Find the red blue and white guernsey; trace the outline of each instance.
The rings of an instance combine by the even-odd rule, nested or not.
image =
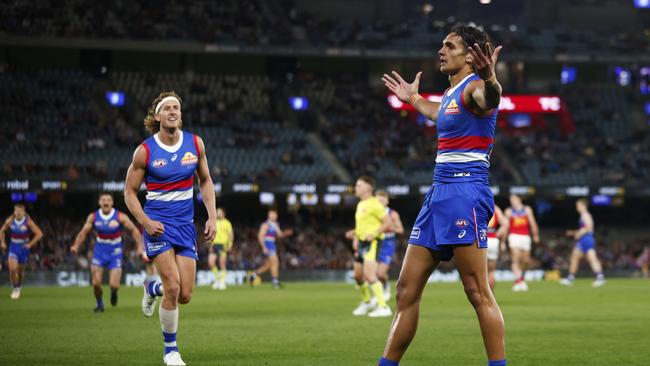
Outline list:
[[[475,244],[480,248],[487,248],[487,225],[494,212],[493,196],[489,184],[488,170],[490,165],[489,157],[494,143],[497,113],[496,109],[487,116],[478,116],[468,109],[464,99],[464,91],[469,83],[481,79],[471,73],[458,84],[444,93],[437,117],[438,149],[434,174],[434,183],[430,188],[411,232],[409,243],[426,247],[439,253],[442,261],[450,260],[453,256],[454,245]]]
[[[119,219],[119,211],[113,208],[107,215],[103,214],[101,208],[94,212],[93,224],[96,234],[96,243],[101,244],[116,245],[121,243],[122,228]]]
[[[9,234],[10,238],[10,244],[25,245],[29,240],[31,235],[31,231],[28,225],[28,218],[26,215],[22,220],[18,220],[15,218],[11,221]]]
[[[29,250],[25,245],[30,241],[31,231],[28,224],[29,217],[25,216],[22,220],[13,219],[10,224],[9,236],[10,238],[10,244],[8,257],[16,260],[19,264],[23,264],[27,263],[29,256]]]
[[[457,182],[461,181],[489,183],[488,176],[488,169],[490,165],[490,155],[494,142],[497,116],[498,112],[496,108],[489,116],[480,116],[467,109],[464,99],[464,89],[470,83],[481,78],[471,73],[457,85],[447,90],[443,96],[437,118],[438,148],[434,178],[435,182]]]
[[[109,270],[121,268],[123,251],[121,244],[122,227],[119,218],[119,211],[113,208],[108,214],[104,214],[100,208],[94,212],[93,224],[96,234],[96,244],[93,253],[92,265],[103,267]]]
[[[266,233],[264,237],[264,246],[269,250],[269,255],[274,255],[277,250],[276,243],[280,230],[279,223],[269,220],[264,221],[267,225],[267,229]]]
[[[193,193],[194,178],[200,157],[199,145],[197,136],[188,132],[180,131],[179,141],[173,146],[169,146],[162,143],[156,134],[144,141],[142,145],[147,152],[145,175],[145,181],[147,192],[144,212],[150,219],[162,222],[165,227],[165,232],[161,236],[151,237],[145,231],[144,236],[147,255],[151,258],[164,251],[174,248],[177,254],[199,259],[196,253],[196,235],[193,223],[194,212]]]

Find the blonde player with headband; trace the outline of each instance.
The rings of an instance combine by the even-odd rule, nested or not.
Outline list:
[[[126,204],[133,215],[144,228],[144,243],[147,257],[153,260],[162,281],[145,283],[142,310],[146,317],[152,316],[157,296],[162,296],[159,313],[164,342],[164,355],[163,360],[166,365],[185,365],[178,350],[176,336],[179,320],[178,304],[185,304],[190,301],[196,275],[197,247],[194,223],[193,188],[195,175],[199,178],[199,185],[208,216],[203,234],[206,241],[213,241],[216,229],[216,212],[214,187],[209,172],[204,143],[200,137],[181,130],[182,124],[181,98],[174,92],[163,92],[153,101],[144,120],[145,127],[153,135],[135,149],[132,163],[128,169],[124,194]],[[137,197],[138,190],[144,181],[147,189],[146,203],[143,208]]]

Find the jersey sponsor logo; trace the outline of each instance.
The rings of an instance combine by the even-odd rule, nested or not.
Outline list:
[[[99,220],[96,220],[94,224],[96,227],[103,226],[104,222]]]
[[[194,164],[198,162],[198,157],[190,152],[186,152],[181,160],[181,164],[184,165],[190,165]]]
[[[464,219],[458,219],[455,224],[457,227],[462,228],[467,227],[469,223],[468,220]]]
[[[420,228],[416,227],[414,227],[411,232],[410,237],[411,238],[415,239],[419,239],[420,235]]]
[[[458,173],[455,173],[454,172],[453,177],[470,177],[471,175],[471,173],[467,172],[462,172]]]
[[[161,168],[167,165],[167,163],[168,163],[166,159],[155,159],[151,164],[152,167],[155,168]]]
[[[466,233],[466,230],[462,230],[458,235],[458,238],[461,239],[464,237],[465,237]]]
[[[482,242],[486,241],[487,239],[487,230],[485,229],[480,229],[479,237]]]
[[[526,217],[514,217],[512,226],[526,226],[528,225]]]
[[[444,115],[458,114],[460,113],[460,109],[455,99],[452,99],[448,104],[445,109]]]
[[[120,226],[119,222],[116,220],[111,220],[108,224],[109,227],[111,228],[115,228]]]

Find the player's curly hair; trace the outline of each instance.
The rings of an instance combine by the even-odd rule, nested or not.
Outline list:
[[[473,26],[467,25],[463,23],[458,23],[451,28],[450,33],[454,33],[458,35],[462,40],[466,51],[470,45],[478,44],[481,49],[485,51],[486,44],[491,41],[490,37],[485,31]]]
[[[148,109],[147,114],[144,119],[144,125],[147,131],[152,135],[156,133],[160,130],[160,122],[155,120],[155,110],[156,106],[160,101],[166,97],[171,96],[177,98],[182,106],[182,100],[178,94],[175,91],[161,92],[153,101]],[[182,120],[181,125],[182,127]]]

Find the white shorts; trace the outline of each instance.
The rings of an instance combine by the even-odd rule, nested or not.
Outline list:
[[[531,247],[532,241],[530,235],[513,234],[509,234],[508,238],[508,242],[511,249],[515,248],[521,250],[531,252]]]
[[[487,242],[488,246],[487,249],[487,259],[490,260],[495,261],[498,259],[499,253],[499,244],[500,242],[498,238],[496,238],[488,237]]]

